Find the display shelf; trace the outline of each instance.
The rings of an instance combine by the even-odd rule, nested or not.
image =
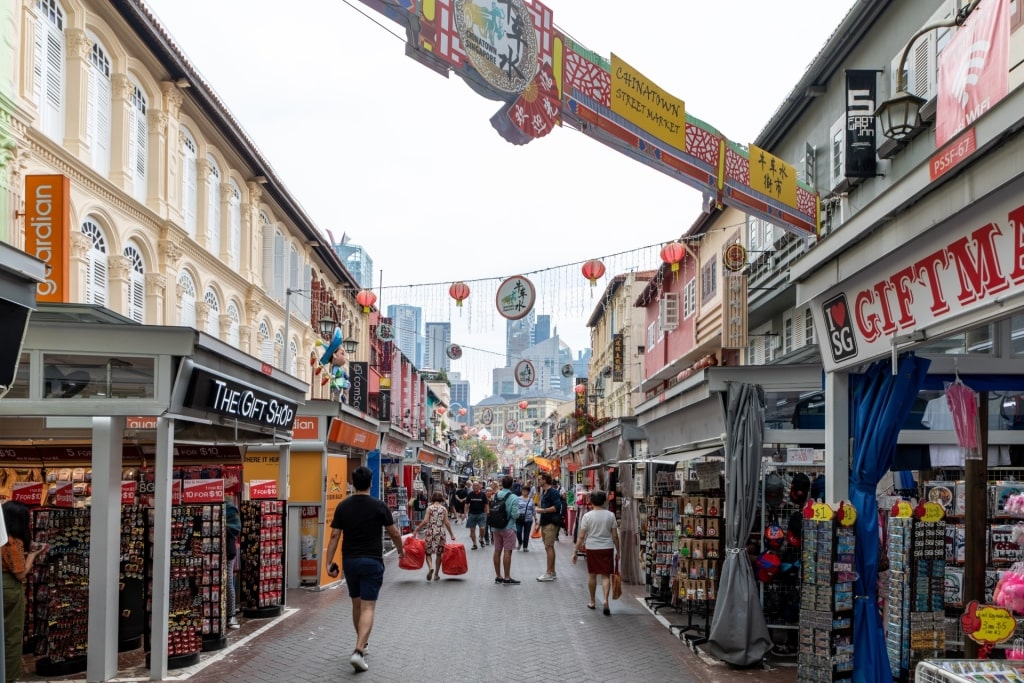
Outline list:
[[[170,577],[168,587],[168,668],[175,669],[189,666],[197,662],[202,648],[202,614],[199,584],[203,561],[200,552],[202,542],[196,542],[201,535],[201,527],[196,529],[195,506],[179,505],[171,507],[170,552]],[[150,561],[147,579],[147,612],[152,616],[152,564]],[[146,510],[150,518],[149,534],[151,548],[153,543],[152,508]],[[150,660],[150,652],[147,656],[147,667]],[[151,649],[151,642],[147,642],[147,649]]]
[[[240,604],[244,616],[251,618],[266,618],[278,616],[283,612],[285,596],[284,556],[285,540],[285,502],[280,500],[243,501],[240,511],[242,524],[239,553],[241,560],[241,581]]]

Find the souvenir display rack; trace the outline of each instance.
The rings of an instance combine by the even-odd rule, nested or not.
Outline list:
[[[285,502],[280,500],[243,501],[240,509],[242,525],[239,553],[241,565],[241,588],[239,605],[247,618],[267,618],[282,614],[285,598],[284,556],[285,548]]]
[[[202,564],[197,575],[197,590],[201,614],[202,652],[217,650],[226,646],[226,580],[226,561],[224,503],[205,503],[186,505],[186,513],[192,517],[195,539],[192,552],[199,554]]]
[[[643,548],[645,572],[648,595],[645,599],[654,610],[673,604],[678,587],[673,590],[673,577],[676,573],[676,550],[678,515],[676,499],[670,495],[648,496],[645,500],[646,517],[645,538]]]
[[[800,590],[800,608],[797,683],[848,682],[853,678],[853,610],[855,571],[855,530],[853,526],[843,526],[834,519],[820,521],[805,519],[802,526],[802,539],[800,558],[803,568]]]
[[[199,655],[202,649],[202,608],[199,587],[203,558],[201,554],[201,527],[196,529],[194,506],[180,506],[171,507],[169,604],[168,619],[168,669],[175,669],[193,665],[199,661]],[[147,610],[152,616],[152,567],[150,562],[147,584]],[[153,543],[152,508],[147,510],[150,517],[149,535],[151,548]],[[150,666],[150,655],[147,655],[147,666]]]
[[[119,602],[118,649],[122,653],[142,646],[147,623],[146,614],[146,568],[149,555],[147,542],[148,518],[145,507],[134,505],[121,505],[120,521],[121,525],[118,604]]]
[[[679,635],[693,645],[705,642],[708,636],[718,592],[718,579],[723,558],[722,539],[723,532],[722,501],[719,490],[686,493],[678,502],[682,512],[679,525],[677,591],[676,611],[686,615],[687,623],[671,624],[671,628],[679,630]]]
[[[944,579],[945,575],[945,521],[927,522],[910,517],[890,517],[888,525],[888,542],[889,576],[886,599],[885,620],[886,642],[893,680],[908,681],[919,661],[945,656],[945,641]]]
[[[36,542],[44,542],[50,545],[41,565],[42,570],[36,573],[33,613],[35,617],[35,667],[37,675],[46,677],[63,676],[86,671],[88,640],[90,512],[89,507],[73,508],[44,508],[33,511],[33,529]]]

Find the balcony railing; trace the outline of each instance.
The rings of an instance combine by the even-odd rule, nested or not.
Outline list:
[[[767,288],[780,287],[786,283],[789,264],[807,251],[809,241],[786,231],[773,245],[773,250],[761,253],[748,265],[748,305],[753,305],[756,300],[769,296],[772,290]]]

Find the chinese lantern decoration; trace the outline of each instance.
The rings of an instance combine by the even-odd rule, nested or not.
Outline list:
[[[458,411],[459,416],[465,416],[467,413],[467,409],[465,408],[460,408]]]
[[[526,400],[522,400],[518,403],[518,407],[522,410],[526,410],[529,404]]]
[[[370,289],[363,289],[356,296],[356,302],[363,307],[363,313],[367,315],[378,298]]]
[[[448,291],[450,295],[456,302],[457,307],[461,308],[464,300],[467,299],[470,294],[470,288],[462,281],[452,283]]]
[[[439,406],[435,409],[438,414],[443,416],[446,412],[446,408],[443,406]]]
[[[597,280],[604,275],[606,269],[602,261],[596,259],[585,261],[582,267],[582,273],[590,282],[592,288],[596,287]]]
[[[678,272],[680,268],[680,264],[685,256],[685,248],[680,242],[670,242],[663,247],[660,252],[660,256],[664,263],[670,264],[674,279],[678,279]]]
[[[577,384],[574,389],[574,392],[578,395],[582,396],[586,391],[586,387],[582,384]]]

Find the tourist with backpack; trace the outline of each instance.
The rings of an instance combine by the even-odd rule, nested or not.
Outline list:
[[[493,558],[495,573],[495,585],[519,585],[521,581],[511,578],[510,572],[512,552],[516,545],[515,523],[519,507],[518,498],[511,490],[513,478],[507,474],[501,480],[502,489],[492,495],[488,508],[487,523],[491,530],[491,538],[494,549]]]

